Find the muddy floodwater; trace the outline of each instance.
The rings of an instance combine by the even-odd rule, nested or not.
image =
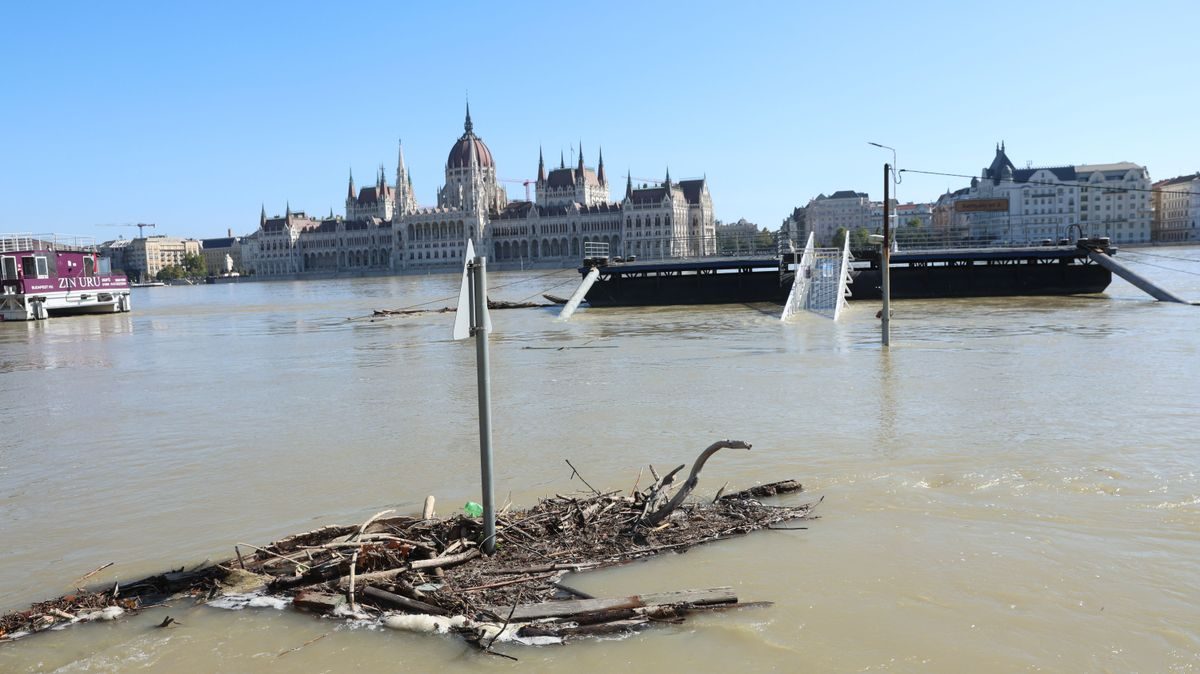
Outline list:
[[[186,602],[112,623],[79,626],[0,645],[1,672],[691,671],[696,672],[1192,672],[1200,665],[1200,307],[1156,303],[1119,279],[1101,296],[896,302],[891,351],[878,347],[877,304],[852,304],[838,323],[814,316],[784,325],[771,305],[581,310],[567,323],[547,308],[495,312],[492,346],[496,491],[519,506],[577,488],[566,458],[597,488],[631,488],[642,465],[677,466],[720,437],[751,441],[753,451],[721,451],[706,466],[697,495],[793,477],[806,485],[796,500],[825,497],[807,531],[767,531],[616,569],[568,577],[571,584],[598,596],[731,585],[743,601],[773,600],[775,606],[708,615],[620,639],[582,641],[566,647],[504,647],[519,663],[481,655],[457,639],[363,629],[271,607],[230,611]],[[74,579],[112,560],[96,580],[108,583],[231,556],[235,542],[261,543],[329,523],[356,523],[381,510],[418,511],[425,494],[436,494],[440,513],[479,498],[474,353],[470,342],[451,342],[451,314],[347,321],[378,308],[452,304],[460,280],[453,275],[134,289],[134,313],[0,324],[0,375],[4,428],[0,443],[0,610],[68,592]],[[1200,248],[1157,248],[1127,255],[1143,273],[1184,297],[1200,301]],[[492,273],[492,297],[518,301],[546,290],[566,296],[579,276],[568,271]],[[169,614],[183,626],[153,630]]]

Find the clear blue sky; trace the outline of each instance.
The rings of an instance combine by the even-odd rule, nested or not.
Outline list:
[[[138,230],[98,227],[96,223],[155,222],[161,234],[201,237],[251,233],[261,208],[342,214],[348,168],[368,184],[381,161],[394,178],[397,140],[402,137],[420,203],[434,204],[447,152],[462,130],[463,96],[469,91],[476,132],[489,144],[504,179],[534,178],[539,143],[552,158],[582,141],[589,166],[602,146],[615,195],[621,197],[625,173],[658,178],[669,165],[673,179],[707,175],[719,219],[744,218],[775,229],[791,209],[821,192],[854,188],[881,197],[881,165],[891,154],[866,145],[870,139],[898,148],[900,167],[975,174],[990,161],[995,142],[1004,139],[1014,163],[1042,165],[1131,161],[1147,165],[1154,179],[1200,170],[1200,92],[1195,73],[1200,5],[1194,2],[929,3],[559,2],[353,3],[5,3],[0,10],[0,231],[64,232],[111,238]],[[908,175],[899,189],[902,200],[928,200],[967,181]],[[521,185],[509,185],[509,197],[523,197]]]

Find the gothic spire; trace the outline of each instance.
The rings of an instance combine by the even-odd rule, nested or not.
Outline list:
[[[565,159],[562,151],[560,148],[560,168],[565,168]]]
[[[473,124],[471,118],[469,106],[469,98],[466,103],[466,113],[464,125],[464,130],[466,135],[473,135]]]
[[[398,175],[406,170],[403,149],[402,139],[400,139],[398,145]]]
[[[665,186],[670,192],[671,186],[671,180],[669,172],[669,165],[666,169],[665,182]]]
[[[351,200],[355,198],[355,193],[354,182],[352,172],[352,168],[349,173],[348,193],[347,198]]]
[[[584,169],[584,161],[582,151],[582,143],[580,139],[578,155],[577,169],[581,177]]]
[[[260,227],[265,226],[266,220],[265,203],[263,203],[261,208],[260,215]]]
[[[537,180],[539,184],[546,182],[546,175],[542,148],[543,147],[539,146],[539,156],[538,175]]]
[[[625,195],[627,199],[630,198],[633,190],[632,180],[631,175],[631,171],[627,171],[627,180],[626,193]]]
[[[600,184],[605,185],[607,184],[604,168],[602,146],[599,150],[598,170],[597,177]]]
[[[285,214],[285,218],[290,221],[291,216],[290,203],[290,199],[287,203]]]

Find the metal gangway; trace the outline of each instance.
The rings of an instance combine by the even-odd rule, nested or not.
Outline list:
[[[815,248],[813,235],[810,233],[799,263],[795,267],[792,287],[780,319],[788,322],[805,311],[837,320],[849,297],[850,261],[848,236],[841,248]]]

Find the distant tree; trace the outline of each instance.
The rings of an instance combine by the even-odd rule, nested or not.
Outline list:
[[[853,231],[850,236],[850,246],[852,250],[861,250],[869,247],[869,230],[865,227],[860,226]]]
[[[835,232],[832,242],[832,246],[838,248],[843,247],[847,236],[847,230],[843,227],[839,227]]]
[[[186,254],[183,260],[183,268],[189,276],[202,276],[206,274],[206,263],[202,255]]]
[[[773,251],[776,245],[776,234],[763,227],[756,235],[756,249],[763,251]]]
[[[187,272],[181,267],[177,265],[171,265],[161,269],[156,275],[156,280],[164,282],[185,277]]]

